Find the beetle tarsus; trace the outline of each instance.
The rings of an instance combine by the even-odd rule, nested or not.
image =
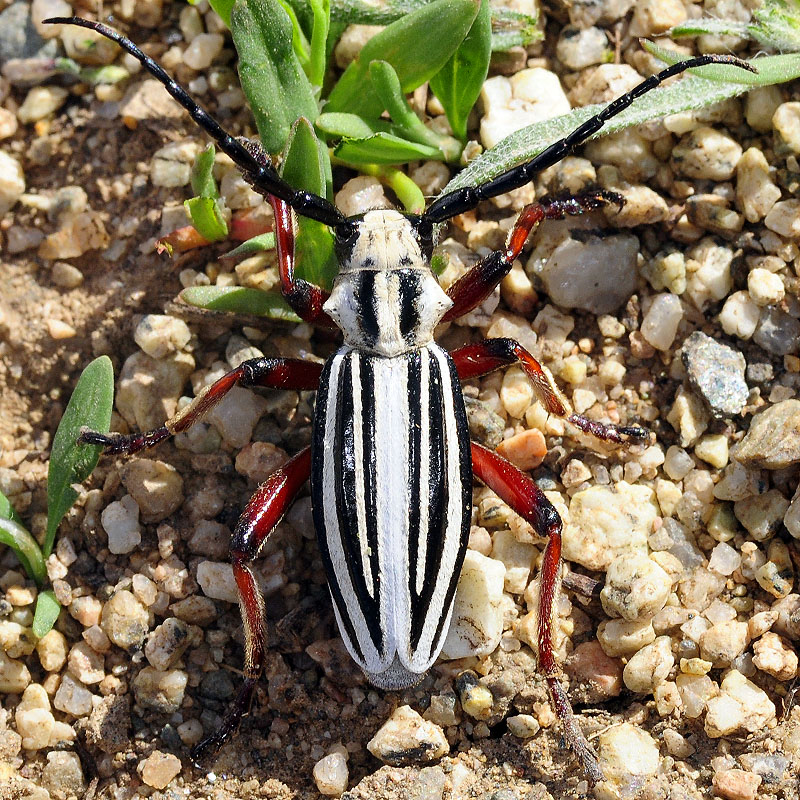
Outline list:
[[[636,426],[620,426],[609,423],[603,423],[578,414],[572,414],[566,419],[583,431],[601,440],[620,444],[645,442],[649,439],[650,433],[647,429]]]

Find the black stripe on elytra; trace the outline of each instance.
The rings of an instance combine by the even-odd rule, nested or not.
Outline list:
[[[399,300],[400,304],[399,315],[400,332],[407,344],[413,343],[417,336],[420,320],[419,308],[420,298],[420,273],[416,271],[404,271],[399,273]]]
[[[324,505],[326,500],[324,490],[324,475],[326,460],[335,456],[326,449],[325,442],[326,425],[336,423],[327,417],[327,409],[330,379],[334,356],[328,361],[323,370],[316,396],[312,443],[312,465],[311,478],[312,512],[320,553],[328,578],[329,589],[344,629],[343,633],[354,649],[358,658],[364,663],[365,659],[333,566],[328,543],[328,535],[339,535],[337,531],[328,531],[325,524]]]
[[[380,334],[377,316],[377,302],[375,287],[376,271],[363,271],[354,276],[354,297],[361,322],[361,326],[366,345],[371,346],[376,345]]]
[[[373,638],[379,651],[383,656],[385,643],[380,623],[380,604],[381,588],[376,498],[379,488],[377,484],[376,445],[375,423],[376,409],[374,370],[375,357],[359,353],[361,388],[363,456],[362,470],[364,485],[365,511],[367,543],[373,580],[373,595],[376,599],[372,616],[372,620],[368,619],[368,624],[374,623],[378,638],[373,634]]]
[[[420,545],[425,548],[425,564],[422,590],[412,609],[411,642],[412,649],[416,650],[427,620],[433,594],[441,577],[439,573],[446,530],[448,523],[446,515],[448,500],[448,455],[445,448],[445,429],[447,422],[443,410],[442,386],[439,362],[434,356],[429,361],[428,402],[428,418],[422,421],[428,428],[428,473],[422,477],[423,502],[428,502],[428,529],[419,533]]]
[[[353,386],[352,373],[352,361],[361,358],[357,351],[352,351],[346,361],[340,374],[337,403],[335,439],[333,448],[336,510],[342,544],[349,576],[358,602],[374,645],[379,652],[383,653],[383,636],[380,623],[378,596],[373,587],[367,588],[359,535],[356,492],[356,479],[363,466],[356,463],[354,435],[354,426],[361,421],[354,419],[353,404],[353,391],[359,388]],[[370,406],[362,410],[362,416],[372,416]],[[364,447],[365,453],[374,448],[368,445]],[[369,512],[367,508],[367,525],[369,530]],[[374,596],[370,596],[370,588]]]
[[[449,416],[451,425],[455,425],[456,437],[458,445],[458,464],[460,481],[461,507],[462,513],[459,549],[442,607],[442,613],[433,638],[433,649],[436,653],[441,645],[441,640],[445,634],[444,624],[454,598],[468,543],[471,518],[471,504],[473,478],[469,427],[461,388],[455,365],[448,353],[444,353],[450,375],[451,393],[448,399],[452,402]],[[450,470],[454,467],[455,454],[450,454],[448,460]]]
[[[422,411],[420,399],[421,393],[421,360],[428,357],[427,351],[414,350],[406,356],[408,364],[407,393],[409,410],[408,469],[408,484],[407,495],[409,499],[408,536],[409,594],[413,605],[416,601],[417,568],[419,555],[421,504],[422,500],[420,479],[421,461],[421,417]]]

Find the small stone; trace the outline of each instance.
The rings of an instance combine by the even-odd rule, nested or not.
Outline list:
[[[53,700],[54,707],[74,717],[83,717],[91,713],[93,695],[87,688],[68,674],[63,677]]]
[[[129,745],[130,739],[129,729],[131,725],[130,708],[131,700],[129,695],[112,695],[102,698],[94,705],[84,728],[86,732],[87,742],[97,747],[104,753],[113,754],[125,751]]]
[[[776,202],[765,218],[764,223],[767,228],[784,237],[789,238],[795,238],[800,237],[800,200],[793,199]]]
[[[510,716],[505,719],[510,733],[520,739],[528,739],[534,737],[539,731],[541,727],[536,717],[528,714],[519,714],[514,716]]]
[[[458,690],[462,709],[470,716],[478,720],[486,720],[490,718],[494,701],[491,691],[484,685],[479,682],[476,673],[470,670],[460,674],[456,680],[456,686]]]
[[[192,69],[198,71],[207,69],[220,54],[224,45],[224,37],[218,33],[200,33],[193,38],[183,54],[184,63]]]
[[[759,775],[739,769],[726,769],[717,771],[712,778],[712,784],[715,794],[727,800],[755,800],[762,779]]]
[[[442,650],[442,656],[451,659],[485,655],[494,651],[499,643],[503,628],[503,595],[505,568],[502,562],[484,556],[473,550],[467,550],[454,601],[454,607],[449,629]]]
[[[757,222],[765,217],[781,197],[781,189],[772,182],[769,165],[762,151],[753,146],[745,151],[737,166],[736,173],[736,193],[738,204],[742,209],[746,218],[750,222]]]
[[[569,510],[569,522],[565,525],[563,535],[563,554],[566,559],[579,563],[591,570],[605,570],[619,556],[647,552],[647,538],[660,511],[656,503],[655,492],[647,486],[629,484],[621,480],[612,487],[599,485],[576,493],[571,499]]]
[[[145,648],[145,655],[152,666],[163,671],[170,667],[179,659],[190,643],[188,625],[181,620],[171,617],[155,628],[148,638]]]
[[[709,699],[704,727],[707,735],[713,738],[728,736],[734,733],[744,731],[751,733],[764,730],[769,722],[775,719],[775,706],[764,691],[750,681],[737,670],[731,669],[726,674],[720,686],[720,696]]]
[[[347,216],[362,213],[365,209],[389,208],[389,202],[384,193],[383,186],[377,178],[365,175],[354,178],[348,181],[344,186],[335,196],[335,205]]]
[[[664,570],[644,553],[629,553],[617,557],[608,567],[604,586],[600,595],[603,608],[610,617],[619,617],[629,620],[652,618],[665,604],[672,588],[672,580]]]
[[[123,99],[120,103],[119,112],[124,124],[131,129],[135,128],[139,120],[167,118],[180,118],[184,112],[181,107],[173,99],[159,81],[148,77],[140,83],[136,83],[129,87]]]
[[[60,225],[57,231],[48,235],[41,243],[37,251],[41,258],[51,260],[78,257],[89,251],[104,249],[109,245],[110,240],[101,214],[92,210],[78,213],[66,213],[61,216]]]
[[[189,140],[171,143],[157,150],[153,155],[150,167],[150,177],[154,187],[175,188],[187,185],[191,182],[192,166],[193,162],[198,153],[199,148],[196,142]]]
[[[580,643],[569,656],[564,665],[565,672],[578,685],[576,699],[583,703],[600,703],[619,695],[622,690],[622,666],[619,660],[606,655],[600,642],[596,640]]]
[[[130,591],[120,589],[103,606],[101,621],[101,625],[105,633],[113,643],[124,650],[140,647],[149,629],[150,615],[148,611]]]
[[[777,634],[771,632],[767,632],[753,644],[753,663],[758,669],[771,675],[778,680],[786,682],[791,681],[798,673],[798,657],[795,651]]]
[[[210,598],[221,600],[231,603],[239,603],[238,591],[231,564],[224,562],[214,562],[206,560],[197,565],[197,582],[205,595]]]
[[[685,715],[691,719],[696,719],[701,715],[710,699],[716,697],[719,693],[719,687],[706,675],[699,675],[680,672],[676,678],[676,683],[681,699]]]
[[[640,330],[644,338],[655,348],[662,351],[668,351],[674,340],[680,323],[684,315],[680,300],[675,294],[659,294],[654,297],[648,310],[643,319]]]
[[[497,448],[497,453],[508,460],[517,467],[524,471],[532,470],[541,465],[547,452],[547,447],[545,437],[539,429],[533,428],[514,435],[500,442]]]
[[[52,264],[51,276],[54,283],[62,288],[71,289],[78,287],[83,281],[83,274],[77,267],[67,262],[57,261]]]
[[[31,680],[30,672],[22,661],[11,658],[0,648],[0,694],[16,694],[20,693],[27,687]]]
[[[694,746],[679,732],[667,727],[663,732],[663,739],[668,752],[674,757],[680,759],[685,759],[692,755],[696,750]]]
[[[709,561],[708,568],[726,577],[732,574],[739,566],[741,562],[741,556],[736,550],[724,542],[721,542],[713,548]]]
[[[257,441],[247,445],[236,455],[235,466],[236,471],[257,483],[261,483],[286,462],[289,457],[285,450],[269,442]]]
[[[630,32],[631,36],[642,36],[649,37],[664,33],[670,28],[686,21],[687,13],[683,4],[678,0],[641,0],[635,4],[633,17],[631,21]]]
[[[137,703],[146,709],[161,714],[173,714],[181,707],[188,679],[187,673],[181,670],[173,670],[161,671],[149,666],[142,669],[133,680],[132,687]]]
[[[120,476],[123,484],[135,502],[142,516],[142,520],[149,523],[161,521],[179,508],[184,500],[183,479],[178,471],[171,465],[154,459],[138,458],[124,462],[120,469]]]
[[[535,249],[527,265],[528,272],[533,271],[541,280],[550,299],[560,307],[584,309],[595,314],[603,314],[613,312],[629,299],[636,286],[636,262],[640,247],[638,238],[628,233],[602,237],[592,235],[578,239],[567,236],[544,256]]]
[[[755,303],[761,307],[778,303],[782,300],[785,294],[784,284],[779,275],[763,268],[755,268],[748,274],[748,293]]]
[[[457,725],[461,720],[460,710],[458,707],[458,699],[454,692],[446,692],[445,694],[435,695],[430,699],[430,704],[423,714],[424,718],[433,722],[443,728],[453,725]]]
[[[27,750],[40,750],[49,746],[51,738],[55,725],[55,720],[50,709],[50,702],[47,693],[40,684],[30,684],[25,690],[21,701],[15,711],[15,719],[17,731],[22,737],[22,747]]]
[[[705,405],[693,392],[687,390],[681,385],[677,391],[673,405],[667,416],[667,420],[680,435],[680,442],[682,447],[686,447],[695,443],[708,427],[709,415]]]
[[[793,588],[794,572],[792,560],[787,545],[778,539],[770,542],[768,552],[768,560],[755,570],[755,577],[760,586],[768,593],[779,599],[789,596]]]
[[[727,464],[729,459],[728,438],[722,434],[709,434],[701,437],[694,447],[694,451],[695,455],[708,463],[712,466],[718,469],[724,468]]]
[[[747,291],[739,291],[732,294],[727,298],[719,316],[719,322],[725,332],[729,335],[734,335],[743,340],[749,340],[753,335],[760,319],[760,308],[752,299]]]
[[[733,620],[713,625],[701,635],[699,640],[701,657],[706,660],[712,662],[714,668],[720,668],[730,666],[731,662],[745,650],[748,642],[748,628],[746,623]]]
[[[52,751],[47,754],[47,763],[42,771],[41,785],[57,797],[85,796],[86,784],[78,754],[73,752],[59,751]]]
[[[25,191],[26,186],[24,173],[21,165],[17,159],[0,149],[0,215],[5,215],[16,203]]]
[[[623,680],[627,688],[631,691],[643,694],[651,694],[657,686],[665,681],[674,664],[674,657],[672,653],[670,636],[660,636],[653,642],[640,650],[630,658],[623,671]]]
[[[315,763],[313,770],[313,777],[319,793],[326,796],[339,797],[347,788],[349,774],[346,757],[343,753],[337,751],[329,754]]]
[[[603,63],[609,51],[609,44],[607,36],[603,30],[594,26],[582,29],[576,26],[568,25],[561,30],[556,48],[557,58],[569,69],[575,71],[597,64]]]
[[[45,636],[38,640],[36,647],[37,654],[43,669],[47,672],[59,672],[66,661],[68,650],[68,644],[65,636],[60,632],[52,628]]]
[[[744,376],[746,363],[743,355],[729,346],[720,343],[699,331],[689,336],[682,346],[682,358],[690,384],[705,401],[714,416],[720,418],[726,417],[740,413],[746,404],[749,392]]]
[[[82,683],[88,685],[101,682],[105,676],[105,667],[103,655],[95,651],[85,642],[79,642],[73,646],[69,654],[68,667],[69,672]]]
[[[191,332],[184,321],[170,316],[150,314],[144,316],[137,326],[134,334],[134,338],[138,346],[148,355],[157,359],[184,348],[191,338]]]
[[[796,353],[800,350],[800,322],[777,306],[770,306],[763,309],[753,337],[754,342],[769,353],[778,356],[784,356]]]
[[[631,621],[619,619],[601,621],[597,631],[597,638],[605,654],[609,657],[630,657],[656,638],[652,620],[639,620]]]
[[[783,155],[800,153],[800,102],[793,101],[780,104],[775,111],[772,118],[772,125],[775,133],[776,155]]]
[[[208,414],[207,419],[218,431],[227,444],[235,448],[242,448],[250,441],[256,424],[267,409],[269,404],[267,400],[248,389],[235,385],[218,404]]]
[[[110,503],[101,513],[101,523],[108,536],[108,544],[110,552],[114,554],[125,554],[131,552],[141,544],[141,527],[139,523],[139,507],[133,497],[126,495],[121,500]]]
[[[778,531],[790,503],[778,490],[772,489],[764,493],[737,501],[734,505],[734,514],[739,521],[757,541],[763,541],[775,535]]]
[[[701,127],[694,130],[674,147],[672,153],[672,163],[678,174],[688,178],[722,181],[732,178],[743,151],[739,144],[732,138],[710,127]]]
[[[800,400],[787,399],[754,416],[747,434],[735,449],[732,455],[736,460],[747,467],[774,469],[782,469],[800,461]]]
[[[631,776],[642,776],[655,775],[659,769],[660,763],[659,747],[655,740],[645,731],[629,723],[612,726],[601,733],[597,741],[598,756],[604,775],[613,783],[627,783]]]
[[[491,558],[503,563],[505,567],[504,588],[506,592],[513,594],[522,594],[529,583],[531,566],[537,553],[536,548],[531,544],[519,541],[511,530],[500,530],[495,533],[492,542]]]
[[[156,602],[158,591],[157,585],[149,578],[137,572],[132,579],[132,588],[134,596],[145,606],[149,608]]]
[[[430,762],[438,760],[449,752],[449,745],[442,729],[429,721],[424,720],[419,714],[408,706],[404,705],[397,708],[390,718],[367,744],[367,749],[377,758],[387,764],[398,766],[408,763]]]
[[[158,790],[163,790],[181,772],[181,762],[176,756],[170,753],[165,753],[155,750],[139,765],[139,769],[143,783]]]

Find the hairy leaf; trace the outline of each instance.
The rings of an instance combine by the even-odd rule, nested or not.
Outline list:
[[[97,463],[102,447],[97,445],[76,444],[81,428],[88,427],[101,433],[109,430],[113,403],[114,381],[112,364],[108,356],[100,356],[90,363],[83,371],[76,385],[53,439],[50,457],[47,488],[48,510],[47,528],[43,553],[45,559],[51,554],[58,525],[78,496],[72,485],[83,481],[89,476]]]
[[[242,287],[195,286],[183,290],[180,295],[181,299],[191,305],[208,310],[260,316],[283,321],[296,322],[301,321],[278,292],[268,292]]]

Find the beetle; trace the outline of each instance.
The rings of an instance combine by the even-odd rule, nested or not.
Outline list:
[[[446,352],[432,339],[436,325],[462,316],[483,302],[508,272],[532,231],[545,219],[559,219],[623,201],[616,193],[600,190],[565,198],[543,199],[522,209],[503,248],[487,255],[445,292],[429,267],[437,226],[489,199],[526,184],[540,171],[558,162],[641,95],[683,70],[712,63],[728,63],[753,71],[751,66],[731,56],[703,55],[673,65],[647,79],[535,157],[478,186],[461,188],[435,199],[421,216],[374,209],[347,218],[325,198],[294,188],[281,178],[260,145],[231,136],[159,65],[123,35],[98,22],[72,17],[45,20],[89,28],[118,43],[153,75],[241,170],[244,179],[273,205],[282,293],[291,308],[306,322],[340,328],[344,344],[322,365],[295,359],[263,357],[246,361],[213,383],[159,429],[127,435],[82,431],[80,442],[104,446],[106,453],[134,454],[188,428],[236,386],[317,391],[311,443],[261,484],[241,515],[230,546],[246,637],[245,680],[218,730],[194,747],[193,758],[223,745],[248,709],[265,659],[265,605],[249,566],[305,483],[310,478],[313,517],[339,631],[350,654],[375,686],[392,691],[416,685],[438,658],[446,634],[469,535],[472,481],[476,476],[548,540],[542,559],[537,633],[539,665],[568,742],[592,784],[604,779],[596,755],[575,721],[553,650],[552,617],[559,586],[562,523],[556,510],[530,476],[470,438],[460,382],[515,363],[523,368],[544,407],[599,439],[617,443],[647,440],[644,428],[600,423],[570,412],[545,370],[525,348],[512,339],[491,339]],[[332,229],[340,268],[330,293],[294,275],[294,213],[318,220]]]

